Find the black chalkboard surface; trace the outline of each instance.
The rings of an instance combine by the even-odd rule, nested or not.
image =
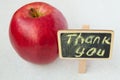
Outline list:
[[[111,57],[112,46],[113,42],[113,31],[109,30],[62,30],[58,31],[58,33],[59,53],[61,58],[72,58],[87,59],[96,58],[101,59],[105,58],[107,59]]]

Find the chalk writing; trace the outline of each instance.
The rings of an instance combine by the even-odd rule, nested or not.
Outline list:
[[[98,33],[100,32],[96,33],[81,33],[75,32],[77,33],[62,33],[60,34],[61,48],[62,56],[64,57],[79,58],[109,58],[110,49],[111,43],[111,38],[112,34],[110,33]]]

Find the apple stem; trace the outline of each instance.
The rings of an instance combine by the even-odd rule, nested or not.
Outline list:
[[[38,17],[43,16],[43,14],[38,12],[36,9],[32,8],[30,10],[30,14],[33,18],[37,18]]]

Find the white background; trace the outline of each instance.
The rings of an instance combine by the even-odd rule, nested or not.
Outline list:
[[[0,80],[120,80],[120,0],[2,0],[0,3]],[[48,3],[59,9],[64,15],[66,18],[68,22],[70,30],[71,29],[80,29],[83,24],[89,24],[91,29],[109,29],[114,30],[115,34],[114,45],[113,51],[113,55],[111,60],[88,61],[87,69],[87,73],[83,74],[79,74],[78,71],[78,67],[79,61],[77,60],[62,60],[58,58],[56,61],[48,65],[43,65],[45,66],[31,64],[25,61],[18,56],[12,47],[9,41],[8,31],[11,18],[14,12],[23,5],[35,1],[43,1]]]

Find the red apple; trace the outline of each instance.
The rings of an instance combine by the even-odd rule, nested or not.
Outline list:
[[[12,45],[17,53],[24,59],[30,62],[38,64],[47,64],[54,61],[58,56],[58,54],[57,31],[63,29],[67,29],[67,23],[64,17],[60,11],[54,7],[49,4],[48,4],[44,2],[33,2],[28,4],[27,4],[22,7],[15,12],[13,16],[10,24],[9,33],[10,40]]]

